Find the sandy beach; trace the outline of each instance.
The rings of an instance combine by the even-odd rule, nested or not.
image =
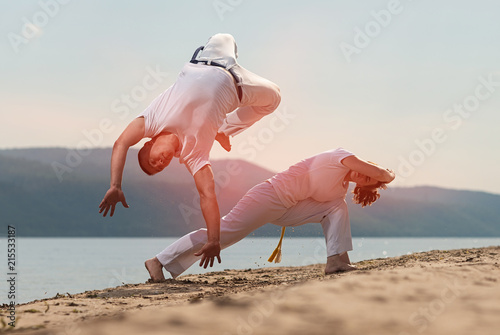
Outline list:
[[[299,267],[286,267],[245,270],[228,270],[200,275],[188,275],[159,284],[148,283],[129,285],[40,300],[17,306],[16,311],[18,319],[15,329],[6,326],[8,313],[4,305],[1,311],[2,327],[0,333],[77,335],[123,334],[310,334],[497,334],[500,327],[500,268],[499,263],[500,247],[425,252],[397,257],[357,262],[358,271],[327,276],[323,274],[323,264]]]

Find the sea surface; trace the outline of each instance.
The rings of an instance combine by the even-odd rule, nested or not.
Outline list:
[[[123,284],[144,283],[150,277],[143,266],[144,260],[153,257],[177,238],[18,238],[16,240],[16,303],[25,303],[33,300],[53,297],[57,294],[73,294],[91,290],[115,287]],[[292,237],[283,239],[282,260],[280,264],[268,263],[267,259],[277,245],[278,238],[246,238],[221,252],[222,263],[206,270],[195,264],[184,274],[196,274],[212,271],[221,271],[225,269],[253,269],[278,266],[299,266],[326,262],[325,242],[323,238],[303,238]],[[500,245],[500,238],[353,238],[354,250],[349,253],[352,262],[370,259],[389,257],[436,249],[445,250]],[[0,244],[0,256],[5,264],[0,278],[2,282],[0,294],[0,304],[8,302],[9,285],[4,285],[8,279],[6,237]]]

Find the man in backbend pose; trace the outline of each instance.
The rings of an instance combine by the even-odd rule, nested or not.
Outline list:
[[[231,150],[229,136],[236,135],[276,109],[280,102],[280,92],[277,85],[243,68],[236,62],[237,48],[234,38],[228,34],[216,34],[210,38],[206,45],[197,49],[190,62],[184,66],[175,83],[152,102],[137,118],[132,121],[114,143],[111,161],[111,178],[110,187],[99,206],[100,213],[113,215],[117,203],[121,202],[124,207],[128,207],[122,188],[122,176],[128,149],[144,138],[152,138],[140,149],[138,157],[140,166],[149,176],[162,171],[175,156],[184,164],[192,175],[200,196],[200,205],[207,227],[204,246],[197,250],[207,262],[213,262],[216,257],[220,263],[220,215],[216,197],[214,179],[209,160],[209,153],[215,139],[227,150]]]
[[[374,203],[380,196],[378,190],[395,179],[394,172],[359,158],[345,149],[339,148],[315,155],[296,164],[251,189],[221,221],[221,235],[220,239],[222,248],[226,248],[242,239],[256,229],[267,223],[285,227],[321,222],[326,240],[327,258],[325,273],[329,274],[337,272],[354,270],[355,268],[350,262],[347,252],[353,249],[346,198],[349,182],[355,183],[353,201],[363,207]],[[184,236],[145,263],[153,282],[165,280],[163,273],[163,267],[175,278],[201,258],[200,266],[214,265],[212,259],[209,263],[202,251],[207,240],[206,229],[200,229]]]

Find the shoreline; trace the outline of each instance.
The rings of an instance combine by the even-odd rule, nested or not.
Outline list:
[[[44,264],[43,255],[57,254],[60,262],[71,262],[75,257],[80,259],[79,251],[75,250],[73,240],[64,238],[60,240],[35,239],[28,243],[28,249],[38,250],[38,254],[23,262],[24,266],[18,287],[19,296],[15,304],[22,304],[54,297],[58,294],[76,294],[89,290],[101,290],[124,284],[144,283],[148,277],[143,265],[144,261],[176,240],[174,239],[152,238],[150,243],[147,239],[138,238],[135,242],[128,239],[80,239],[81,247],[92,250],[96,254],[102,254],[112,258],[109,249],[110,242],[118,250],[125,250],[126,256],[120,258],[111,263],[101,259],[96,264],[84,263],[83,268],[67,271],[61,269],[55,273],[46,270],[48,266],[55,266],[51,262]],[[296,239],[292,233],[290,237],[285,236],[283,259],[280,264],[267,263],[267,258],[276,246],[276,238],[256,238],[249,236],[222,253],[223,264],[215,264],[211,271],[221,271],[227,269],[255,269],[276,266],[298,266],[326,262],[324,237],[306,238],[300,237]],[[354,250],[349,253],[352,263],[371,259],[402,256],[411,253],[435,250],[449,250],[463,248],[476,248],[500,245],[500,238],[389,238],[381,237],[367,238],[353,237]],[[186,274],[200,274],[210,269],[204,270],[195,265],[186,271]],[[150,247],[136,247],[133,251],[127,246],[129,242]],[[0,302],[6,302],[4,297]]]
[[[221,271],[195,275],[184,275],[175,280],[170,279],[163,283],[128,284],[112,288],[37,300],[16,306],[17,322],[15,329],[1,328],[0,333],[6,332],[20,334],[72,334],[118,334],[161,333],[178,334],[190,332],[197,334],[266,334],[332,333],[332,327],[344,334],[380,333],[411,334],[440,334],[452,331],[456,334],[482,333],[493,334],[500,326],[498,318],[500,295],[500,246],[479,248],[421,252],[390,258],[381,258],[357,262],[358,271],[324,276],[324,264],[304,266]],[[0,318],[8,323],[6,306],[0,311]]]

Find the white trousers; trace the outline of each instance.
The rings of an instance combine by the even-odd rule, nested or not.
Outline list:
[[[266,181],[252,188],[245,195],[228,214],[221,219],[220,240],[222,250],[239,241],[256,229],[267,223],[271,223],[280,226],[297,226],[309,223],[321,223],[326,240],[327,256],[331,256],[352,250],[352,242],[347,205],[344,198],[329,202],[319,202],[309,199],[301,201],[292,207],[286,208],[281,202],[271,184]],[[182,273],[202,257],[193,255],[200,250],[207,241],[207,230],[203,228],[185,235],[158,254],[156,256],[167,271],[175,278]]]
[[[280,90],[278,86],[272,82],[249,71],[238,65],[236,65],[238,73],[243,79],[241,84],[242,90],[242,98],[237,109],[226,115],[226,117],[218,131],[227,135],[235,136],[265,116],[273,112],[278,106],[281,100]]]

